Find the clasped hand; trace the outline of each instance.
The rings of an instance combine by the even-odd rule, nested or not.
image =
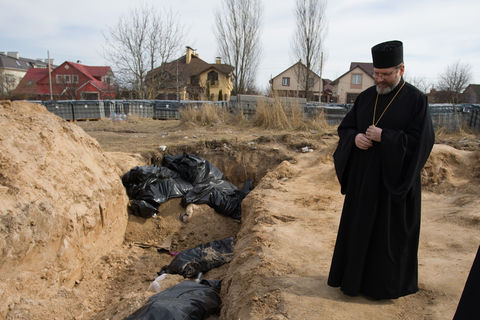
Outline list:
[[[367,150],[369,148],[373,146],[372,140],[373,141],[379,142],[381,141],[381,137],[382,129],[374,126],[369,126],[367,129],[365,134],[361,133],[358,133],[355,138],[355,143],[357,147],[363,150]]]

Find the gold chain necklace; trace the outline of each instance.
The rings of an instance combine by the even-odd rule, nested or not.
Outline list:
[[[372,126],[376,126],[379,122],[380,120],[383,116],[385,112],[394,100],[405,84],[405,79],[404,81],[400,88],[399,89],[392,98],[376,122],[375,120],[376,114],[376,110],[378,99],[379,94],[377,91],[377,94],[374,109],[372,122]]]

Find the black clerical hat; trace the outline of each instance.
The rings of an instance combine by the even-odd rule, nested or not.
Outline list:
[[[401,41],[395,40],[381,43],[376,45],[371,49],[372,53],[373,63],[375,68],[388,68],[396,66],[403,62],[403,45]]]

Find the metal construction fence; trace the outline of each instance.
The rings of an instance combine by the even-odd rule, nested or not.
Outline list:
[[[180,119],[179,109],[189,107],[199,108],[204,105],[214,105],[234,113],[242,112],[245,116],[250,117],[255,114],[258,103],[279,103],[283,106],[291,107],[295,106],[302,108],[305,120],[319,115],[323,116],[330,125],[338,125],[352,106],[351,104],[306,103],[305,99],[291,98],[270,98],[259,96],[240,95],[231,97],[230,101],[224,101],[214,102],[210,101],[164,100],[72,100],[50,101],[31,101],[44,105],[49,111],[66,120],[72,121],[81,120],[96,120],[105,118],[118,119],[124,119],[132,115],[144,118],[160,119],[161,120]],[[480,105],[474,104],[433,104],[429,106],[434,128],[444,128],[452,131],[467,127],[480,131]]]
[[[480,105],[470,104],[453,105],[449,104],[432,104],[430,107],[430,111],[434,127],[439,128],[441,127],[446,129],[452,131],[467,127],[480,132]]]
[[[133,115],[144,118],[149,118],[166,120],[171,119],[180,119],[179,109],[183,107],[199,107],[206,104],[212,104],[224,106],[228,102],[196,101],[158,100],[58,100],[56,101],[30,101],[44,105],[50,111],[63,119],[71,121],[94,120],[105,118],[127,117]]]
[[[464,128],[469,128],[480,132],[480,105],[476,104],[430,104],[429,109],[433,124],[435,129],[442,128],[448,131],[455,131]],[[346,113],[351,109],[352,104],[329,104],[307,103],[305,110],[305,114],[313,115],[323,113],[327,122],[331,125],[338,125],[341,121]]]

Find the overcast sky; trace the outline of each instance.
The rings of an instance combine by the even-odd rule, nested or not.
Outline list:
[[[480,35],[478,21],[480,0],[408,0],[398,1],[376,0],[328,0],[326,16],[329,29],[324,44],[324,67],[322,77],[333,80],[347,71],[351,62],[371,62],[370,48],[377,43],[393,39],[403,41],[406,78],[423,78],[434,85],[440,75],[448,66],[458,61],[471,66],[473,83],[480,84]],[[35,0],[0,0],[0,51],[18,51],[21,57],[47,59],[47,50],[57,65],[67,60],[75,62],[79,60],[85,65],[109,65],[102,55],[104,38],[103,34],[134,7],[139,5],[140,1],[126,0],[86,0],[80,1],[46,0],[39,2]],[[258,71],[257,86],[261,89],[268,87],[268,80],[282,72],[295,62],[291,47],[293,34],[295,30],[295,0],[263,0],[262,47],[262,57]],[[213,64],[218,54],[214,32],[214,12],[221,7],[221,0],[180,0],[176,1],[160,0],[143,0],[160,10],[168,8],[178,13],[179,21],[188,33],[185,44],[195,49],[201,59]]]

